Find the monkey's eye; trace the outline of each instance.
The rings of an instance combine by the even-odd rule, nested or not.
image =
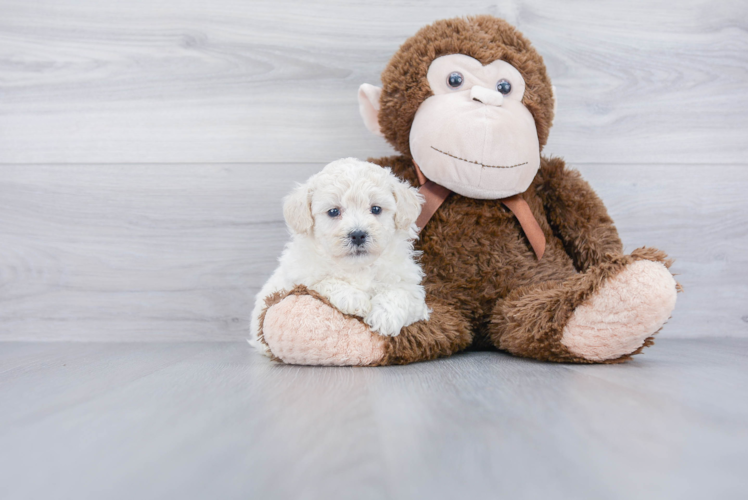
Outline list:
[[[377,206],[372,206],[371,209],[371,213],[375,215],[376,215],[380,214],[382,210],[381,207]]]
[[[330,217],[334,218],[340,215],[340,210],[337,208],[333,208],[329,210],[328,209],[327,213]]]
[[[497,83],[496,88],[498,92],[504,95],[510,94],[511,90],[511,83],[505,79],[502,79]]]
[[[463,75],[459,72],[452,72],[448,77],[447,82],[450,87],[455,89],[460,87],[464,83],[464,79]]]

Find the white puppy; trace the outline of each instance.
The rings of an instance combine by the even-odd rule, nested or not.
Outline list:
[[[340,312],[361,317],[374,331],[387,336],[398,335],[402,327],[429,317],[424,288],[420,284],[424,273],[414,259],[413,241],[416,237],[415,221],[420,213],[423,198],[416,189],[401,181],[386,168],[352,158],[332,162],[302,185],[297,186],[284,200],[284,216],[292,236],[279,259],[280,264],[258,294],[251,319],[250,344],[267,355],[266,348],[257,341],[259,318],[264,307],[265,298],[276,291],[291,290],[295,285],[302,284],[326,297]]]

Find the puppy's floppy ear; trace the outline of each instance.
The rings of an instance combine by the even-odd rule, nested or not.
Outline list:
[[[394,177],[392,182],[393,186],[393,192],[396,202],[395,225],[398,230],[407,230],[417,219],[420,214],[422,205],[426,201],[416,188],[411,187],[409,184]]]
[[[289,228],[294,234],[306,234],[310,233],[314,222],[311,210],[311,192],[310,188],[306,183],[295,187],[293,191],[284,198],[284,202],[283,209],[284,217]]]

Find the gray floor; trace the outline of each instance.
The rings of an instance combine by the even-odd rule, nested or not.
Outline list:
[[[264,498],[595,498],[745,498],[748,480],[748,339],[662,340],[633,362],[617,366],[578,366],[537,363],[497,353],[470,353],[443,360],[402,367],[370,368],[319,368],[276,365],[256,355],[243,343],[0,343],[0,498]]]

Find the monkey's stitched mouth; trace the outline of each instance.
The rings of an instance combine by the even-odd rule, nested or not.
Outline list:
[[[507,169],[514,168],[525,165],[529,162],[527,162],[509,166],[499,166],[489,165],[483,164],[479,162],[465,159],[440,150],[432,146],[430,147],[438,152],[450,157],[469,163],[475,164],[486,168],[490,168]]]

